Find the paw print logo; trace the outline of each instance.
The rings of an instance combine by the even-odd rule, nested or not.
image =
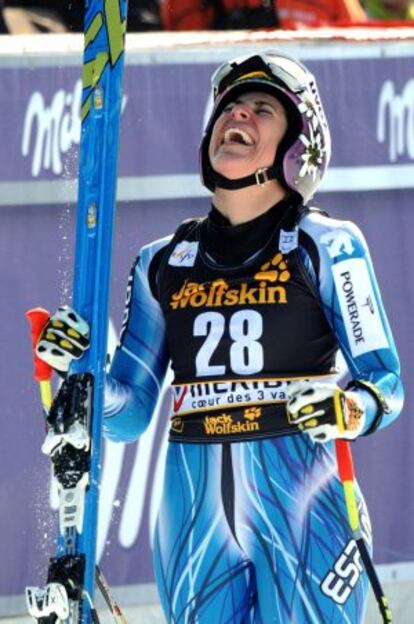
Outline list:
[[[282,282],[287,282],[290,278],[290,273],[287,266],[287,262],[284,258],[282,253],[279,252],[270,260],[265,263],[261,266],[261,270],[255,275],[255,280],[262,280],[273,283],[277,281]]]
[[[177,418],[173,418],[171,421],[171,429],[176,432],[178,433],[182,433],[184,429],[184,423],[182,419],[178,417]]]
[[[250,408],[246,408],[244,412],[244,418],[250,421],[254,421],[256,419],[260,418],[260,417],[262,413],[262,409],[258,407],[254,407]]]

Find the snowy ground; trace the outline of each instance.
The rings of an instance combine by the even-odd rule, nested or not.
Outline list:
[[[125,609],[125,615],[128,621],[128,624],[165,624],[161,609],[158,605],[145,605],[147,606],[131,607]],[[32,624],[33,620],[28,616],[25,617],[0,619],[1,624]],[[99,614],[101,624],[113,624],[113,617],[106,611],[100,611]]]
[[[412,583],[400,583],[384,584],[384,588],[387,595],[393,608],[393,620],[398,624],[413,624],[414,618],[414,589]],[[129,624],[165,624],[161,609],[158,605],[147,605],[145,606],[125,608],[125,614]],[[379,624],[381,620],[374,598],[371,595],[365,624]],[[27,616],[24,617],[0,619],[1,624],[31,624],[32,620]],[[103,611],[99,613],[102,624],[113,624],[113,620],[107,611]]]

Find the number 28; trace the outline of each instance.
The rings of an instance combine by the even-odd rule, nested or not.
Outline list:
[[[264,361],[263,347],[259,341],[263,333],[263,318],[258,312],[250,310],[241,310],[233,314],[229,320],[229,334],[232,341],[229,354],[231,371],[235,373],[244,375],[257,373],[263,369]],[[195,361],[197,376],[220,376],[226,374],[226,365],[210,363],[214,353],[218,347],[226,329],[226,319],[220,312],[206,312],[197,316],[194,322],[193,335],[206,337],[197,354]]]

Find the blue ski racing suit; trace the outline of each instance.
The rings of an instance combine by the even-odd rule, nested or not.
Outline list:
[[[166,620],[171,623],[218,624],[358,624],[363,621],[369,584],[348,524],[342,486],[337,471],[333,442],[317,443],[289,422],[285,413],[288,383],[303,379],[337,382],[336,358],[340,351],[348,367],[349,385],[358,395],[365,409],[364,435],[388,425],[400,412],[403,400],[398,357],[379,293],[366,242],[356,226],[285,199],[261,216],[234,227],[213,207],[207,218],[184,222],[173,235],[142,248],[131,273],[124,326],[106,387],[105,433],[116,441],[134,441],[149,424],[169,363],[174,373],[170,436],[162,501],[155,536],[155,575]],[[371,549],[370,523],[363,497],[357,487],[359,513],[365,539]]]

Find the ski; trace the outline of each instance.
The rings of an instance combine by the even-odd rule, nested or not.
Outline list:
[[[99,621],[94,604],[94,594],[96,567],[96,542],[101,454],[101,437],[104,381],[107,350],[108,311],[115,202],[127,7],[127,0],[85,0],[85,24],[79,179],[73,287],[73,308],[88,322],[90,329],[90,348],[81,359],[73,363],[68,374],[47,413],[47,436],[42,449],[50,457],[59,496],[59,530],[55,556],[50,559],[45,588],[30,587],[25,590],[29,612],[33,619],[40,624],[95,624]]]

